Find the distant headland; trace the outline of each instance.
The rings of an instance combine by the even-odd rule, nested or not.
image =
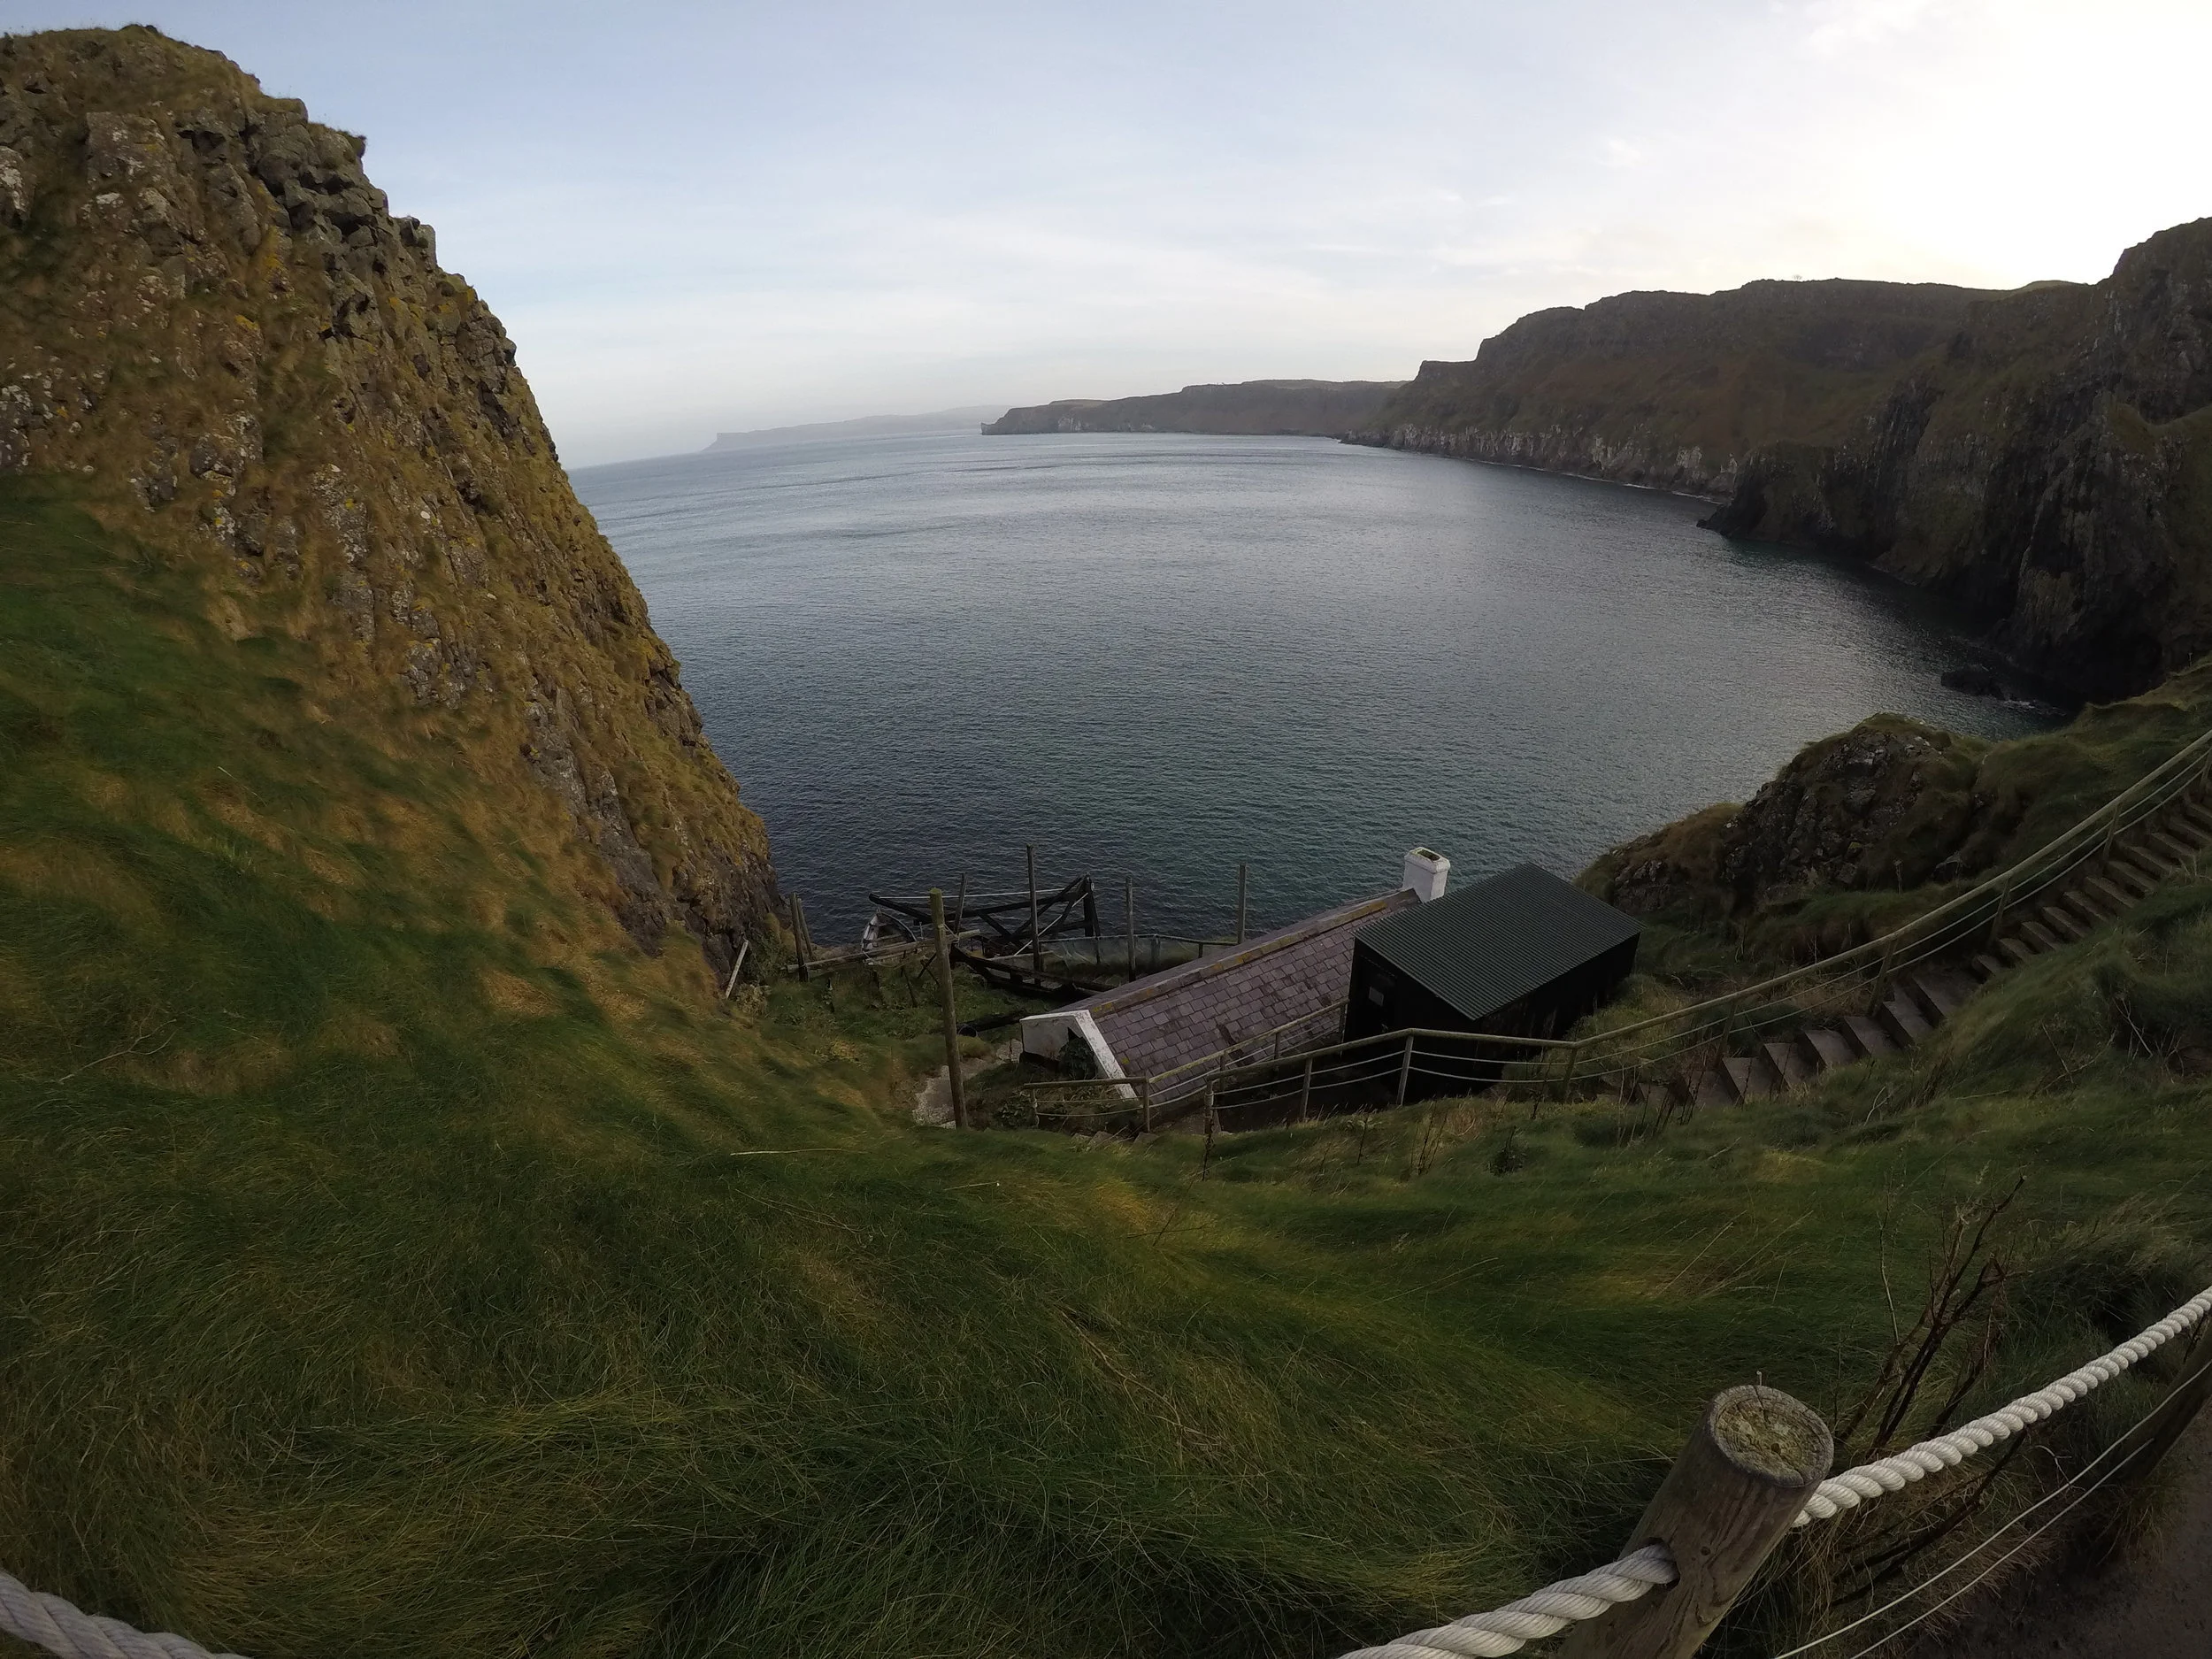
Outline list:
[[[982,424],[981,432],[989,435],[1056,433],[1186,433],[1215,434],[1342,436],[1369,427],[1387,400],[1405,382],[1265,380],[1238,383],[1191,385],[1178,392],[1111,400],[1071,399],[1009,410],[1000,419]]]
[[[942,410],[918,414],[876,416],[830,422],[811,423],[739,432],[718,433],[705,452],[715,452],[827,439],[907,435],[946,432],[965,432],[991,416],[996,404]]]

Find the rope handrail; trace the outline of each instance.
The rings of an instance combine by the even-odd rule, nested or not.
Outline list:
[[[86,1613],[59,1596],[33,1591],[9,1574],[0,1571],[0,1631],[70,1659],[241,1659],[234,1654],[215,1654],[186,1638],[166,1632],[147,1633],[113,1618]]]
[[[1414,1632],[1385,1644],[1346,1655],[1343,1659],[1502,1659],[1533,1641],[1554,1635],[1571,1623],[1596,1618],[1621,1603],[1638,1600],[1655,1588],[1674,1584],[1678,1576],[1673,1558],[1664,1546],[1654,1542],[1591,1572],[1555,1583],[1491,1611],[1470,1615],[1441,1626]]]
[[[1952,1467],[2089,1394],[2212,1313],[2212,1287],[2208,1287],[2128,1341],[2051,1383],[1955,1430],[1825,1479],[1815,1489],[1793,1525],[1825,1520],[1930,1475]]]
[[[2212,1314],[2211,1286],[2135,1337],[2047,1386],[1953,1432],[1821,1481],[1792,1525],[1825,1520],[1958,1463],[2087,1395]],[[1555,1582],[1495,1609],[1471,1615],[1345,1655],[1343,1659],[1503,1659],[1525,1646],[1677,1580],[1674,1560],[1663,1545],[1650,1544],[1591,1572]],[[85,1613],[61,1597],[35,1591],[0,1571],[0,1630],[69,1659],[228,1659],[172,1632],[143,1632],[112,1618]]]
[[[1529,1058],[1505,1064],[1540,1064],[1551,1050],[1595,1051],[1586,1078],[1611,1077],[1710,1042],[1733,1030],[1759,1030],[1808,1011],[1783,995],[1842,986],[1855,975],[1893,973],[1947,949],[2008,907],[2024,904],[2096,855],[2103,843],[2153,816],[2203,775],[2212,757],[2212,731],[2207,731],[2053,840],[2008,868],[1879,937],[1748,987],[1574,1041],[1425,1028],[1402,1029],[1225,1069],[1216,1077],[1217,1089],[1265,1081],[1263,1075],[1303,1060],[1356,1052],[1386,1053],[1401,1048],[1408,1040],[1519,1049]],[[1621,1038],[1649,1031],[1655,1035],[1624,1051],[1613,1047]]]
[[[1962,1461],[2078,1401],[2212,1315],[2211,1286],[2135,1337],[2055,1381],[1957,1430],[1821,1481],[1791,1525],[1794,1528],[1825,1520]],[[1591,1574],[1554,1584],[1505,1606],[1344,1655],[1344,1659],[1497,1659],[1564,1627],[1569,1619],[1588,1619],[1676,1579],[1673,1560],[1663,1546],[1652,1543]]]

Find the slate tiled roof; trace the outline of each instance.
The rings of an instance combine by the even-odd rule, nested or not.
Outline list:
[[[1285,1039],[1285,1052],[1336,1041],[1339,1026],[1321,1015],[1348,995],[1355,929],[1417,904],[1411,891],[1402,890],[1329,910],[1249,941],[1233,951],[1148,976],[1089,997],[1061,1011],[1088,1010],[1126,1075],[1155,1076],[1248,1042],[1294,1020],[1313,1017],[1310,1025]]]
[[[1360,941],[1473,1022],[1484,1019],[1593,958],[1639,935],[1638,921],[1534,864],[1524,864],[1470,885],[1412,910],[1361,928]]]

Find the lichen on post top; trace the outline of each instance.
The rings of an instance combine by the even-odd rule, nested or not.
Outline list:
[[[578,882],[648,955],[683,943],[719,977],[746,936],[764,936],[776,899],[765,833],[714,751],[634,583],[574,495],[503,326],[465,281],[438,265],[431,228],[392,211],[363,168],[365,140],[313,122],[299,102],[271,96],[228,59],[138,27],[0,38],[0,470],[62,489],[104,523],[201,576],[210,612],[234,637],[280,633],[314,644],[332,696],[397,755],[424,741],[458,746],[507,810],[577,851]]]

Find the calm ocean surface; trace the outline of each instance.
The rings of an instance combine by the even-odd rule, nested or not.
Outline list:
[[[1527,859],[1570,875],[1609,845],[1717,800],[1744,798],[1805,742],[1886,710],[1994,737],[2040,729],[2051,713],[1950,693],[1937,676],[1962,657],[1953,620],[1927,598],[1831,560],[1733,544],[1696,526],[1701,503],[1624,488],[1319,441],[1121,434],[852,439],[585,469],[575,486],[638,580],[720,754],[769,827],[779,872],[825,943],[854,935],[869,889],[1019,886],[1024,842],[1038,843],[1041,879],[1135,876],[1141,926],[1217,931],[1233,913],[1235,864],[1248,861],[1255,928],[1394,884],[1404,849],[1426,843],[1452,857],[1455,883]]]

